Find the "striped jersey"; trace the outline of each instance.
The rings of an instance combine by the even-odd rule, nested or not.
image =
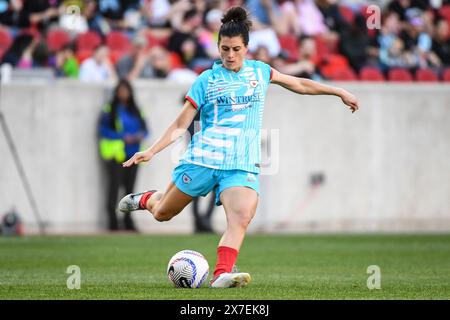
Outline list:
[[[237,72],[226,69],[220,61],[215,62],[212,68],[203,72],[196,80],[186,95],[186,99],[192,103],[200,112],[201,130],[194,135],[185,153],[180,160],[181,163],[190,163],[221,170],[243,170],[259,174],[261,157],[260,138],[260,131],[262,123],[266,91],[271,79],[271,67],[263,62],[252,60],[244,60],[242,68]]]

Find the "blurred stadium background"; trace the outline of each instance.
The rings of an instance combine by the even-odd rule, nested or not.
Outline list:
[[[80,1],[0,0],[0,52],[1,70],[0,109],[2,125],[0,136],[0,218],[14,210],[23,222],[21,235],[37,235],[44,230],[47,235],[96,235],[107,232],[105,200],[105,178],[98,150],[97,123],[102,106],[110,99],[112,90],[120,76],[132,80],[138,102],[152,131],[146,145],[151,145],[180,111],[182,98],[197,75],[209,67],[218,56],[216,44],[221,15],[229,6],[246,4],[256,23],[252,32],[249,58],[261,59],[283,72],[341,86],[356,94],[360,102],[360,111],[352,115],[336,97],[299,96],[275,86],[269,88],[263,121],[261,195],[257,214],[250,227],[250,247],[257,251],[244,253],[242,260],[270,251],[276,261],[284,261],[276,242],[293,258],[303,240],[302,254],[315,247],[319,255],[309,253],[317,265],[303,266],[300,282],[309,282],[312,298],[322,297],[315,292],[315,282],[330,281],[329,273],[351,272],[343,265],[333,271],[326,269],[322,279],[314,270],[345,262],[352,252],[350,244],[361,243],[360,251],[373,250],[381,254],[362,258],[366,266],[376,261],[389,261],[392,252],[402,252],[398,270],[415,265],[416,287],[409,287],[407,277],[398,291],[381,297],[448,298],[448,260],[450,221],[450,4],[447,0],[298,0],[294,1],[178,0],[92,0]],[[98,238],[36,238],[34,246],[15,240],[1,240],[1,267],[16,290],[10,297],[61,297],[49,287],[18,287],[22,276],[14,271],[33,268],[42,283],[52,283],[54,267],[49,264],[45,276],[38,265],[45,267],[44,256],[63,269],[77,257],[88,264],[110,261],[112,278],[99,276],[98,283],[109,283],[98,292],[83,292],[82,298],[109,297],[111,282],[116,281],[122,267],[114,265],[129,256],[140,257],[135,265],[152,264],[151,273],[159,275],[144,283],[147,288],[164,281],[165,266],[142,251],[127,251],[144,241],[164,261],[181,248],[177,237],[191,235],[194,230],[193,216],[190,206],[168,223],[157,223],[150,215],[137,212],[134,217],[138,230],[144,235],[177,234],[166,246],[153,238],[124,238],[123,242]],[[155,157],[150,164],[140,166],[135,190],[166,189],[172,171],[187,142],[186,137]],[[441,238],[320,238],[296,237],[306,233],[415,233],[445,233]],[[182,237],[181,243],[214,257],[216,238],[210,237]],[[225,229],[225,216],[221,206],[213,214],[213,226],[219,235]],[[428,274],[439,291],[413,295],[429,280]],[[157,290],[149,296],[135,292],[135,298],[184,297],[180,293],[163,295]],[[294,238],[274,238],[273,249],[262,234],[290,233]],[[137,283],[148,275],[149,270],[134,270],[128,265]],[[367,29],[366,21],[376,22],[377,7],[380,13],[380,28]],[[252,260],[252,268],[258,272],[270,272],[260,268],[264,261]],[[93,249],[87,261],[77,245]],[[323,297],[340,297],[338,285]],[[290,293],[277,298],[300,298],[292,287]],[[391,274],[392,282],[401,279],[400,274]],[[351,297],[367,298],[365,291]],[[343,284],[351,289],[355,278]],[[409,255],[411,244],[418,250]],[[271,295],[256,296],[262,298],[275,298]],[[291,276],[289,283],[300,280]]]

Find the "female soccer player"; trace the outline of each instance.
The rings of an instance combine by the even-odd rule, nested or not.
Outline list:
[[[227,227],[219,243],[217,250],[217,261],[210,287],[217,288],[240,287],[249,283],[251,279],[249,273],[233,272],[234,265],[248,226],[254,215],[257,207],[259,190],[258,179],[260,156],[260,132],[265,96],[269,83],[274,83],[298,94],[319,95],[334,95],[340,97],[352,112],[358,110],[358,103],[355,96],[343,89],[326,85],[307,79],[290,76],[281,73],[262,62],[245,59],[248,49],[250,22],[247,17],[247,13],[242,7],[232,7],[225,13],[219,33],[218,44],[221,59],[198,77],[188,92],[183,109],[161,138],[145,151],[134,154],[123,166],[127,167],[143,162],[151,160],[154,155],[164,149],[183,134],[199,111],[201,116],[201,131],[194,135],[184,155],[173,172],[172,181],[165,192],[151,191],[127,195],[119,202],[119,209],[125,212],[147,208],[157,221],[168,221],[179,213],[194,197],[207,195],[211,190],[215,190],[217,205],[223,204],[226,213]]]

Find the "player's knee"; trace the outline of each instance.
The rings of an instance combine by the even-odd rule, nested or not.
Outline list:
[[[233,219],[236,226],[241,228],[246,229],[250,223],[253,217],[253,212],[250,210],[238,210],[234,212],[234,219]]]
[[[153,215],[156,220],[160,222],[168,221],[172,219],[172,218],[175,214],[174,213],[162,210],[160,210],[156,209]]]

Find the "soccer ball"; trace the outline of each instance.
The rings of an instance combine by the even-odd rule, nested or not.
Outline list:
[[[199,288],[207,278],[209,271],[209,266],[207,261],[201,253],[191,250],[182,250],[174,255],[170,260],[168,264],[167,271],[168,278],[176,287],[189,288]]]

